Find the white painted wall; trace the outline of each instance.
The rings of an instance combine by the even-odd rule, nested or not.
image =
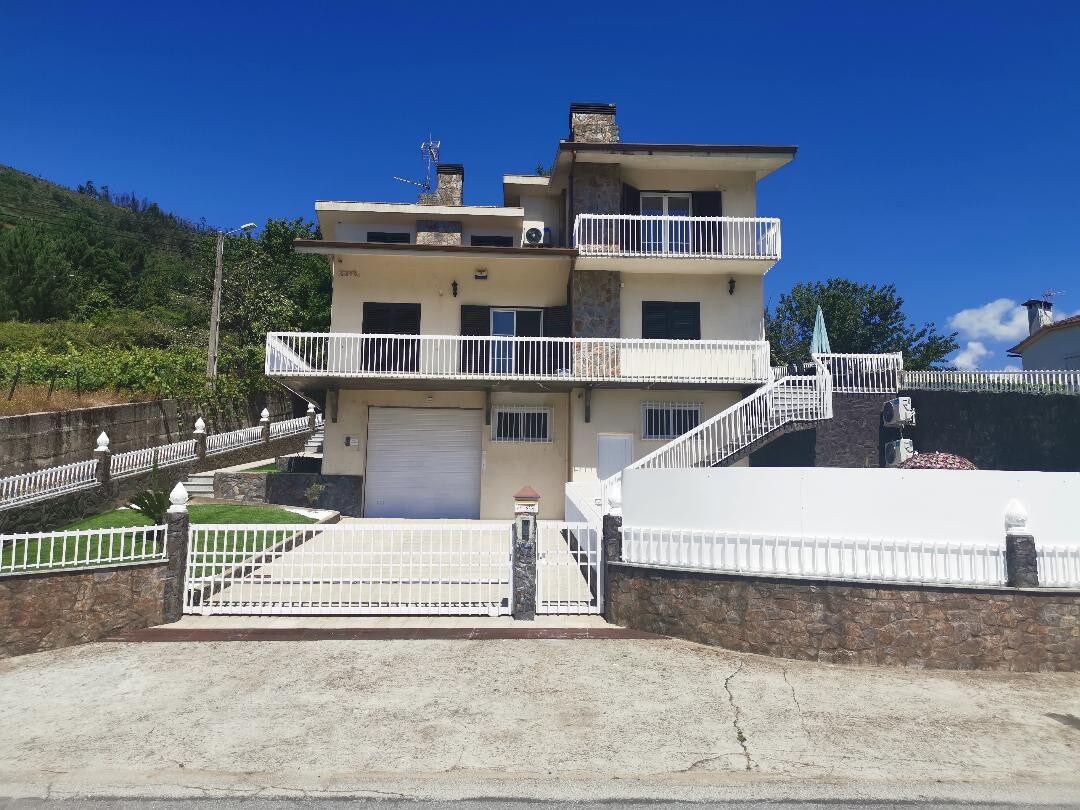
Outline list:
[[[1080,370],[1080,324],[1070,327],[1066,327],[1048,332],[1024,351],[1022,358],[1023,370]]]
[[[621,338],[641,338],[642,302],[651,300],[672,301],[698,301],[701,305],[701,339],[715,339],[764,340],[763,317],[764,304],[763,277],[743,274],[736,277],[736,288],[734,294],[728,294],[728,275],[711,275],[623,273],[621,277],[620,318]]]
[[[721,468],[704,470],[626,470],[623,483],[623,521],[625,526],[699,529],[725,532],[796,536],[862,537],[983,542],[1004,542],[1004,508],[1015,497],[1028,510],[1030,530],[1037,542],[1080,546],[1080,473],[812,468]]]

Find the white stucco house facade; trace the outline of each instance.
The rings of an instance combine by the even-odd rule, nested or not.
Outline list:
[[[1029,335],[1022,341],[1008,350],[1009,356],[1022,358],[1023,370],[1080,370],[1080,314],[1058,321],[1054,321],[1051,301],[1032,299],[1023,304],[1028,309]]]
[[[795,158],[795,146],[644,144],[621,139],[613,104],[572,104],[567,139],[559,142],[550,176],[504,175],[501,205],[465,205],[463,166],[444,162],[437,168],[437,187],[414,203],[319,201],[315,206],[323,240],[297,240],[295,250],[327,255],[333,264],[333,300],[329,334],[270,333],[265,371],[274,379],[326,402],[323,474],[363,476],[365,517],[506,518],[512,511],[512,494],[528,484],[540,494],[540,517],[563,518],[565,485],[603,479],[733,404],[771,379],[769,350],[764,333],[764,276],[781,258],[780,220],[757,216],[757,183]]]

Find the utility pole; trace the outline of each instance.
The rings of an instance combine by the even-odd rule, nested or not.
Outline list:
[[[208,359],[206,375],[212,386],[216,380],[217,374],[220,318],[223,268],[223,256],[225,236],[239,231],[246,232],[253,230],[257,227],[255,223],[248,223],[229,231],[219,231],[217,235],[215,259],[215,269],[212,304],[210,321]]]

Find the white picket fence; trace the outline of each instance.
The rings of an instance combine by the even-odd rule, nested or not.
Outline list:
[[[257,444],[262,441],[262,426],[252,426],[224,433],[208,435],[206,441],[206,453],[210,455]]]
[[[581,522],[537,521],[536,612],[543,614],[595,614],[603,611],[603,567],[601,563],[601,529],[595,524]]]
[[[160,468],[191,461],[196,458],[196,443],[194,439],[161,446],[114,454],[110,460],[110,473],[112,477],[121,477],[135,474],[152,469],[155,464]]]
[[[1036,537],[1036,553],[1040,587],[1066,587],[1073,588],[1080,587],[1080,545],[1070,546],[1049,544],[1040,546]]]
[[[979,585],[1004,585],[1004,545],[936,541],[802,536],[797,537],[717,532],[674,528],[631,527],[622,527],[624,562],[748,574],[932,584]]]
[[[314,614],[383,615],[393,614],[504,615],[511,610],[511,524],[507,522],[450,523],[443,521],[411,521],[400,523],[376,523],[321,525],[192,525],[187,560],[185,607],[186,613],[267,615]]]
[[[913,390],[981,392],[1054,393],[1080,396],[1080,371],[1059,370],[1005,371],[963,371],[926,370],[922,371],[903,371],[903,388]]]
[[[92,487],[96,485],[97,459],[93,459],[0,478],[0,509],[31,502],[44,498]]]
[[[121,564],[165,560],[165,527],[161,526],[110,528],[11,534],[0,536],[0,577],[37,571],[114,566]]]

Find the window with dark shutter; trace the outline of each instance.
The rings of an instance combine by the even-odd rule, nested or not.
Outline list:
[[[460,371],[465,374],[481,374],[486,373],[489,354],[489,341],[473,341],[463,340],[460,349]],[[490,307],[481,305],[460,305],[461,319],[460,332],[461,336],[490,336]]]
[[[513,237],[509,236],[489,235],[474,235],[470,237],[470,246],[489,247],[513,247]]]
[[[691,302],[645,301],[642,305],[642,339],[669,339],[700,340],[700,302]]]
[[[419,354],[418,339],[398,337],[404,335],[418,335],[420,331],[420,303],[395,303],[365,302],[363,306],[362,333],[372,336],[363,339],[362,361],[365,369],[375,371],[414,371],[418,369]]]
[[[370,231],[367,234],[367,242],[372,243],[410,244],[410,234],[407,232],[392,232]]]

